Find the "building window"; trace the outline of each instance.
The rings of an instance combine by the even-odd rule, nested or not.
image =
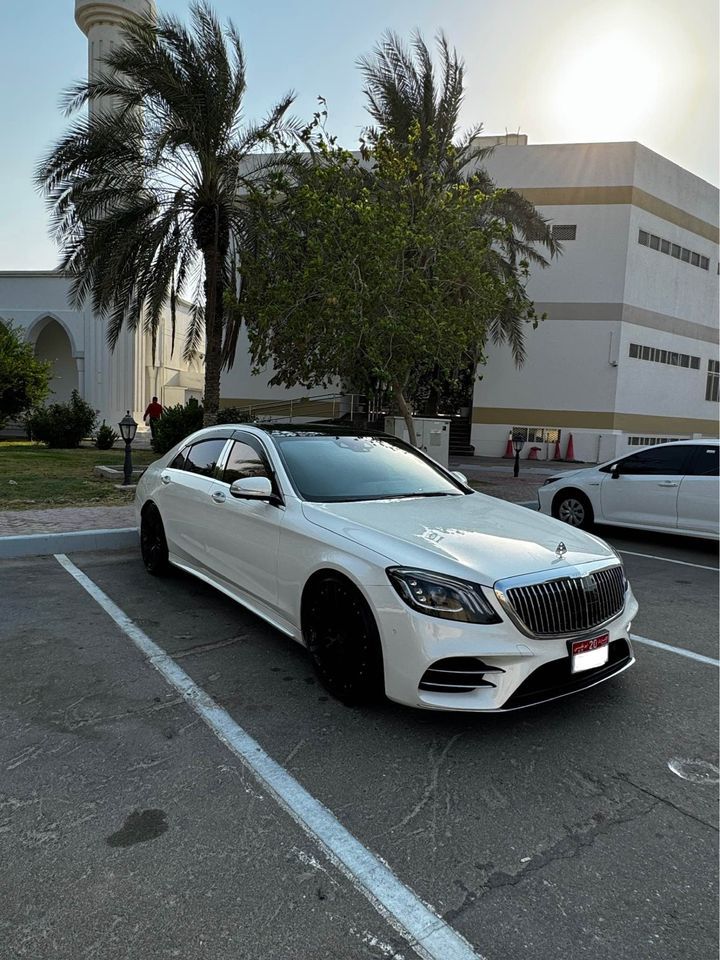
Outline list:
[[[712,401],[718,402],[719,398],[720,366],[720,361],[713,359],[708,359],[708,370],[707,375],[705,400]]]
[[[656,437],[634,436],[629,436],[627,440],[628,446],[646,446],[659,444],[663,443],[674,442],[681,438],[673,437]]]
[[[709,258],[667,240],[644,230],[640,229],[638,235],[638,243],[697,267],[709,272]],[[556,229],[565,229],[563,226]]]
[[[514,426],[511,432],[513,437],[521,439],[527,443],[544,443],[553,444],[559,441],[561,437],[561,429],[538,427]]]
[[[629,357],[648,361],[697,370],[700,370],[700,357],[661,349],[639,344],[629,343]]]
[[[575,224],[557,224],[552,226],[552,234],[554,239],[560,241],[570,241],[576,239],[577,225]]]

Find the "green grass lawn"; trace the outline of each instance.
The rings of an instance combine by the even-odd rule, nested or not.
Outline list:
[[[124,460],[124,450],[117,449],[102,451],[90,446],[67,450],[50,450],[43,445],[24,441],[0,441],[0,510],[17,510],[72,506],[122,505],[131,503],[134,491],[126,492],[114,488],[117,481],[104,479],[94,475],[93,468],[97,465],[116,466],[121,468]],[[151,450],[133,451],[133,467],[145,466],[158,457]]]

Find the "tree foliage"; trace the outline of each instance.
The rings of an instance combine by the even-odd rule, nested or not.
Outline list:
[[[9,324],[0,323],[0,428],[4,427],[8,420],[16,419],[33,407],[40,405],[48,395],[51,376],[51,363],[36,358],[32,345],[25,342],[20,333]]]
[[[223,28],[205,3],[191,3],[189,28],[172,16],[138,18],[126,23],[123,44],[109,53],[97,78],[77,84],[65,95],[68,114],[99,98],[113,107],[78,118],[38,167],[36,178],[50,205],[53,230],[61,248],[61,269],[71,275],[71,301],[79,308],[88,297],[97,316],[107,320],[109,346],[114,347],[124,325],[134,329],[142,322],[154,343],[166,305],[170,307],[174,334],[176,297],[186,293],[196,304],[184,347],[186,358],[201,350],[205,355],[205,423],[213,423],[218,409],[221,366],[232,359],[237,333],[227,327],[223,294],[236,280],[234,252],[241,245],[244,228],[244,194],[264,178],[275,161],[272,151],[284,137],[295,134],[298,123],[286,117],[294,95],[286,94],[260,123],[244,123],[243,106],[246,90],[246,61],[239,35],[231,24]]]
[[[530,201],[513,189],[498,190],[483,164],[494,148],[481,140],[482,124],[476,124],[462,132],[460,128],[460,111],[464,100],[465,64],[441,33],[437,38],[437,66],[433,61],[431,50],[418,32],[414,34],[408,47],[396,33],[387,32],[371,54],[359,60],[367,108],[374,123],[366,129],[366,138],[371,147],[380,135],[390,139],[398,151],[409,154],[424,197],[429,197],[433,191],[463,184],[480,199],[475,208],[478,226],[488,226],[495,234],[486,263],[488,270],[510,281],[514,274],[526,272],[527,265],[548,266],[549,258],[562,252],[548,224]],[[517,364],[521,365],[525,358],[525,313],[516,311],[514,284],[509,282],[507,297],[488,321],[487,332],[493,343],[508,343]],[[493,229],[498,222],[507,228],[499,233]]]
[[[259,224],[254,249],[242,262],[247,280],[240,308],[247,322],[253,359],[258,367],[270,362],[274,365],[273,383],[314,387],[338,379],[352,389],[367,390],[374,379],[388,381],[414,441],[407,397],[417,379],[433,369],[449,374],[469,356],[480,358],[490,322],[510,302],[515,316],[532,321],[535,312],[524,291],[525,268],[504,274],[488,268],[493,244],[504,242],[509,227],[486,213],[489,198],[464,182],[443,185],[441,172],[423,178],[413,152],[398,147],[389,136],[379,133],[374,140],[372,151],[361,160],[319,136],[316,160],[295,183],[280,180],[253,203]],[[421,135],[417,125],[410,130],[411,139]]]

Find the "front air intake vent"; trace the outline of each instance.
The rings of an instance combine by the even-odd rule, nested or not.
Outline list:
[[[493,687],[497,685],[486,677],[506,672],[502,668],[488,665],[478,658],[472,657],[452,657],[436,661],[431,667],[427,669],[420,682],[419,688],[428,692],[445,693],[459,693],[470,692],[479,687]]]

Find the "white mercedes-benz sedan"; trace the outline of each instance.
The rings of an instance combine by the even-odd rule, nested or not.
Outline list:
[[[699,439],[654,445],[594,467],[568,471],[548,479],[538,491],[540,511],[573,526],[587,529],[594,523],[636,528],[716,540],[720,535],[719,523],[720,485],[718,466],[720,442],[714,439]]]
[[[309,425],[227,425],[203,429],[187,438],[147,469],[137,485],[136,502],[143,560],[150,574],[161,575],[172,564],[210,583],[306,647],[325,688],[345,703],[359,703],[383,692],[393,701],[430,710],[499,711],[529,706],[591,687],[622,672],[634,662],[629,631],[638,607],[617,554],[604,541],[524,508],[473,491],[460,474],[453,474],[416,449],[395,438],[335,426]]]

